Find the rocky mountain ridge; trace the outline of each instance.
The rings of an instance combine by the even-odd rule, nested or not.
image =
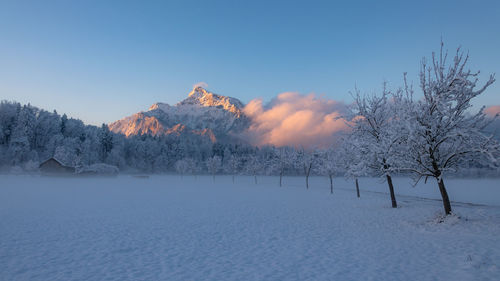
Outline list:
[[[112,123],[108,127],[115,133],[123,134],[128,137],[139,135],[150,135],[157,136],[164,135],[179,136],[194,135],[209,138],[211,142],[233,140],[249,126],[249,120],[243,112],[244,103],[235,98],[215,94],[201,87],[195,87],[188,95],[186,99],[172,106],[166,103],[155,103],[146,111],[137,113]]]

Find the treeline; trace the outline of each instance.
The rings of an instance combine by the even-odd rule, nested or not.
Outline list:
[[[59,115],[56,111],[51,112],[29,105],[22,105],[16,102],[2,101],[0,105],[0,165],[5,172],[13,169],[27,171],[36,171],[40,162],[53,157],[70,166],[83,166],[98,163],[104,163],[116,166],[123,172],[167,173],[171,172],[200,173],[263,174],[269,175],[283,173],[296,174],[301,171],[301,167],[284,162],[284,151],[298,159],[305,154],[304,150],[291,148],[259,147],[242,144],[232,144],[212,143],[209,138],[192,136],[188,137],[175,135],[153,136],[149,135],[135,136],[127,138],[122,135],[112,133],[104,123],[101,127],[86,125],[80,120],[69,118],[65,115]],[[212,165],[206,165],[211,161]]]

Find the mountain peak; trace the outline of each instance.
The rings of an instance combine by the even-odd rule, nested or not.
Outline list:
[[[177,106],[181,105],[179,106],[190,104],[198,105],[204,107],[217,107],[222,108],[227,111],[234,113],[240,116],[242,112],[243,104],[238,99],[230,97],[218,95],[207,90],[200,86],[197,86],[191,91],[186,99],[180,102]]]
[[[155,103],[145,112],[141,112],[110,124],[110,129],[116,133],[122,133],[127,136],[147,134],[150,135],[168,135],[180,137],[188,137],[186,135],[199,136],[203,139],[208,138],[213,142],[226,139],[231,139],[234,133],[240,132],[247,127],[249,121],[243,113],[243,109],[244,105],[238,99],[230,97],[215,94],[201,87],[194,87],[187,98],[180,102],[172,106],[165,103]]]
[[[201,86],[197,86],[192,89],[193,90],[189,93],[188,97],[195,96],[197,97],[206,95],[211,94],[211,93],[202,87]]]

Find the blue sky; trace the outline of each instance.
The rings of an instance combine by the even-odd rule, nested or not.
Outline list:
[[[483,71],[483,81],[488,73],[500,73],[500,1],[282,1],[93,1],[0,1],[0,98],[32,104],[50,110],[54,109],[93,124],[112,121],[145,109],[157,101],[173,104],[185,98],[193,84],[204,80],[215,93],[233,96],[245,102],[260,96],[266,101],[285,91],[320,94],[332,99],[348,102],[352,99],[348,93],[356,84],[364,93],[379,90],[384,79],[394,87],[401,85],[402,72],[408,72],[410,80],[417,82],[420,59],[438,49],[441,36],[451,51],[460,45],[471,53],[471,69]],[[500,81],[475,102],[486,105],[500,104]]]

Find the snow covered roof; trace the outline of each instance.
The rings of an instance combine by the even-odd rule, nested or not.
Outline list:
[[[57,163],[61,165],[61,166],[75,168],[73,167],[54,157],[51,157],[46,160],[40,163],[39,167],[43,166],[43,165],[52,160],[56,161]]]

